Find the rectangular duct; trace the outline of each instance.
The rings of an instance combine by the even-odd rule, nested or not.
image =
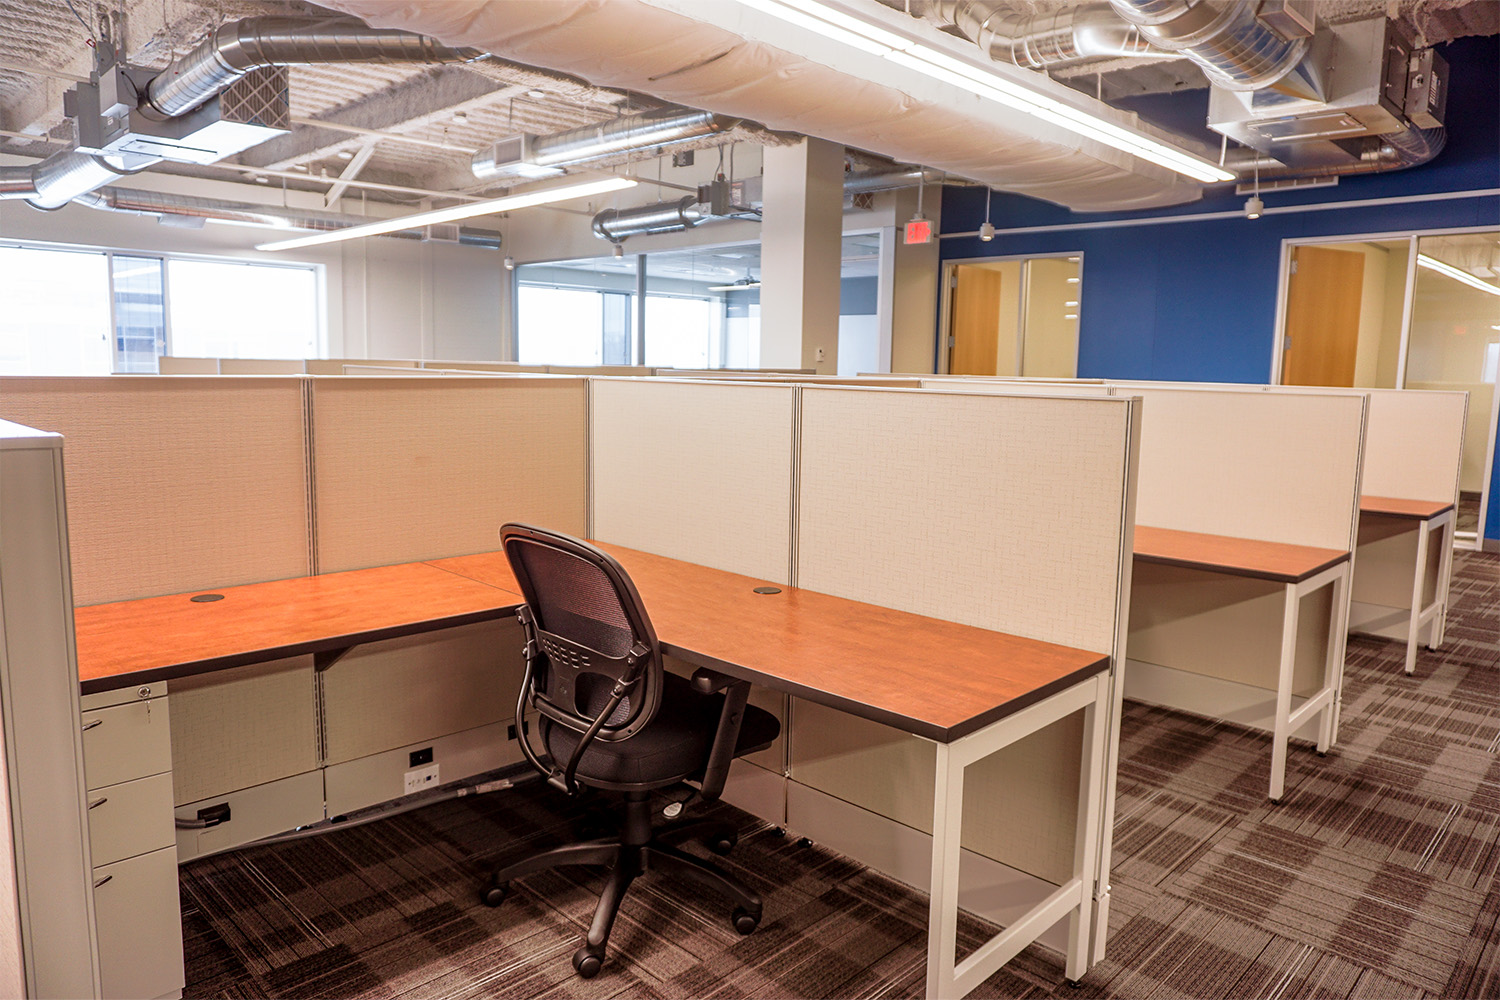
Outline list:
[[[1211,89],[1208,124],[1214,130],[1293,167],[1321,167],[1359,162],[1367,137],[1399,132],[1407,128],[1408,120],[1425,128],[1424,121],[1441,121],[1441,106],[1422,94],[1441,96],[1445,88],[1445,65],[1428,71],[1421,78],[1422,88],[1409,94],[1411,81],[1418,76],[1414,68],[1430,50],[1413,54],[1411,43],[1390,20],[1378,17],[1337,26],[1320,25],[1309,57],[1325,68],[1325,101],[1295,100],[1270,90],[1242,92],[1215,86]]]

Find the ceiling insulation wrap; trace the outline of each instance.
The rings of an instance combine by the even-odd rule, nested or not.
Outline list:
[[[375,27],[398,28],[434,36],[448,45],[476,47],[512,61],[581,77],[592,84],[636,91],[666,101],[759,122],[769,128],[813,136],[938,169],[1003,190],[1051,201],[1079,211],[1123,210],[1184,203],[1201,197],[1199,184],[944,85],[899,91],[890,85],[891,72],[857,72],[858,58],[842,61],[837,68],[664,7],[663,0],[467,0],[393,3],[388,0],[329,0],[325,5],[359,16]],[[680,8],[738,24],[754,24],[745,9],[729,0],[694,0]],[[1078,95],[1038,75],[1036,85],[1077,99]],[[1100,113],[1120,119],[1120,114],[1098,104]]]

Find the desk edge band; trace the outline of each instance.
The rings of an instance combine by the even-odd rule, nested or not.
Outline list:
[[[1158,555],[1140,552],[1133,553],[1133,558],[1146,562],[1201,570],[1205,571],[1282,583],[1299,583],[1350,559],[1351,553],[1346,551],[1299,574],[1278,573],[1191,559]]]

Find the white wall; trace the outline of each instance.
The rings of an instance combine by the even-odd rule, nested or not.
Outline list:
[[[162,226],[152,218],[105,212],[73,205],[53,212],[41,212],[17,200],[0,201],[0,240],[30,242],[153,253],[182,253],[282,263],[310,263],[324,266],[327,295],[327,354],[334,357],[439,358],[445,360],[499,360],[502,311],[502,253],[484,248],[386,238],[359,240],[281,253],[258,252],[253,246],[267,240],[270,229],[210,224],[196,230]],[[121,181],[121,186],[240,201],[282,204],[282,192],[264,187],[176,177],[150,172]],[[324,210],[320,197],[289,192],[285,203],[294,208]],[[33,160],[0,156],[0,163],[29,164]]]

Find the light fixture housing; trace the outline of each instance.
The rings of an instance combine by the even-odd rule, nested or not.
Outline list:
[[[1257,195],[1253,195],[1245,202],[1245,215],[1247,219],[1254,220],[1260,218],[1264,211],[1265,206],[1261,198]]]
[[[981,241],[989,242],[995,237],[995,226],[987,220],[979,226],[978,236]]]
[[[1029,115],[1070,132],[1130,154],[1203,183],[1235,181],[1236,174],[1180,148],[1036,90],[995,70],[976,65],[914,38],[895,24],[888,28],[819,0],[739,0],[740,5],[772,16],[819,36],[881,58],[920,74]]]
[[[636,186],[637,182],[631,178],[615,176],[609,178],[531,191],[373,222],[297,238],[257,245],[256,250],[271,251],[294,249],[396,232],[539,205],[617,191]]]
[[[506,255],[503,260],[503,265],[506,271],[511,271],[515,269],[516,263],[514,257],[509,255]]]

